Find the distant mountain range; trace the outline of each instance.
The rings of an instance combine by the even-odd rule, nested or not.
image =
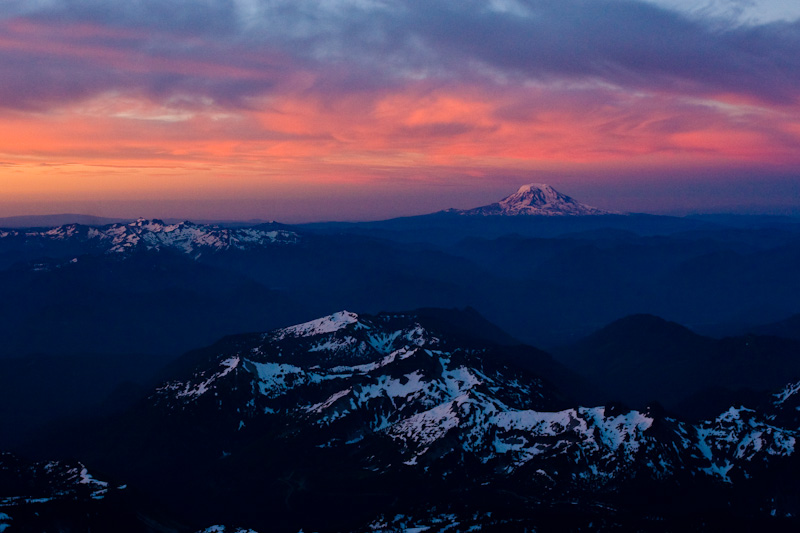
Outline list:
[[[39,228],[50,228],[64,225],[77,224],[89,226],[101,226],[113,224],[127,224],[137,219],[119,217],[115,218],[81,214],[53,214],[51,215],[28,215],[4,217],[0,217],[0,229]],[[204,225],[213,225],[223,227],[246,227],[264,224],[269,224],[275,221],[259,219],[241,220],[213,220],[195,219],[193,223]],[[177,224],[186,220],[177,218],[167,218],[162,221],[167,224]]]
[[[685,217],[678,217],[622,213],[586,205],[558,191],[548,184],[532,183],[522,186],[514,193],[497,202],[470,209],[448,209],[425,215],[367,222],[348,223],[338,222],[306,223],[296,226],[317,229],[329,228],[370,229],[375,228],[416,230],[420,223],[429,226],[436,220],[436,226],[456,215],[465,218],[484,217],[494,221],[501,229],[493,228],[492,233],[509,230],[504,219],[523,218],[530,222],[551,220],[545,223],[521,228],[527,234],[533,227],[538,235],[549,236],[554,232],[559,233],[597,227],[636,227],[638,233],[646,233],[693,229],[706,229],[723,226],[730,227],[744,227],[786,225],[798,225],[800,219],[788,216],[755,215],[697,214]],[[45,228],[74,224],[99,227],[114,224],[129,224],[131,219],[102,217],[80,214],[55,214],[0,217],[0,229]],[[194,220],[195,225],[223,228],[242,228],[263,225],[277,225],[274,221],[252,220]],[[181,219],[167,218],[162,222],[167,225],[174,225],[186,222]],[[477,228],[473,225],[469,225],[470,231]]]
[[[103,217],[81,214],[54,214],[52,215],[28,215],[5,217],[0,217],[0,228],[41,228],[45,227],[49,228],[63,225],[76,224],[95,226],[129,222],[129,219]]]
[[[528,184],[520,187],[518,191],[495,203],[467,210],[450,209],[440,212],[470,216],[586,216],[619,214],[583,204],[557,191],[547,184]],[[77,225],[87,226],[132,225],[130,220],[121,218],[108,218],[79,214],[58,214],[56,215],[31,215],[0,218],[0,228],[50,228],[58,226]],[[277,224],[260,220],[248,221],[197,221],[194,225],[233,228]],[[173,226],[187,223],[174,218],[164,221],[156,221],[162,224]],[[151,223],[141,218],[132,224]]]
[[[0,230],[0,237],[4,244],[11,246],[41,248],[51,243],[67,243],[73,246],[84,246],[83,252],[116,253],[155,250],[171,250],[195,255],[207,252],[235,249],[242,250],[276,244],[290,244],[298,242],[298,235],[278,224],[263,224],[246,228],[224,228],[216,226],[200,225],[187,221],[168,225],[160,220],[147,220],[141,218],[129,223],[114,223],[96,227],[77,224],[71,224],[42,229]]]
[[[0,296],[8,305],[0,307],[0,357],[29,354],[144,353],[174,356],[227,334],[280,326],[345,307],[375,313],[385,309],[473,307],[520,340],[548,348],[574,341],[618,318],[639,312],[662,316],[711,335],[740,335],[759,325],[777,322],[799,312],[800,284],[796,275],[800,226],[794,219],[775,218],[698,220],[642,215],[555,216],[466,216],[442,213],[378,223],[287,226],[274,223],[238,228],[144,219],[95,227],[76,224],[48,228],[0,230]]]

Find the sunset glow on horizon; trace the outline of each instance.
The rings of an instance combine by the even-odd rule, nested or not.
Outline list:
[[[800,16],[764,0],[760,19],[749,14],[741,2],[708,2],[707,9],[684,10],[679,1],[592,1],[396,2],[345,0],[333,2],[186,1],[146,2],[129,5],[87,1],[54,0],[49,2],[6,2],[0,10],[0,216],[81,210],[109,216],[162,215],[208,218],[274,218],[288,221],[375,218],[473,206],[529,181],[547,181],[584,201],[615,210],[679,211],[738,204],[773,206],[798,205],[800,198]],[[687,203],[685,196],[693,190],[702,195]]]

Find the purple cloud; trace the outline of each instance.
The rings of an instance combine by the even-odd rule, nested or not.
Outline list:
[[[800,22],[774,22],[765,25],[721,27],[719,21],[696,20],[649,3],[620,0],[520,0],[504,11],[482,1],[328,2],[271,2],[215,0],[200,3],[188,0],[124,3],[99,1],[55,0],[48,2],[6,2],[0,9],[0,24],[6,37],[0,40],[0,105],[13,108],[46,107],[52,103],[79,100],[106,91],[137,91],[159,100],[182,95],[209,98],[223,105],[247,106],[250,97],[290,91],[311,91],[334,99],[343,93],[378,93],[411,84],[500,87],[528,82],[610,85],[620,89],[698,96],[731,93],[773,104],[796,104],[800,85]]]

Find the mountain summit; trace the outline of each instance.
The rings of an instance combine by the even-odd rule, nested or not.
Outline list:
[[[521,186],[517,192],[495,203],[467,210],[458,210],[458,214],[465,215],[492,216],[496,215],[507,216],[529,215],[542,216],[565,216],[569,215],[578,216],[616,214],[611,212],[583,204],[557,191],[547,184],[529,184]]]

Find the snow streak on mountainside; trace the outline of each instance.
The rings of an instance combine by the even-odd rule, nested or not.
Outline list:
[[[732,407],[714,420],[702,422],[694,427],[697,440],[696,447],[710,465],[700,468],[706,473],[717,476],[724,481],[731,482],[731,477],[737,462],[768,462],[769,456],[789,456],[795,452],[797,432],[774,426],[761,419],[755,411],[750,409]]]
[[[797,403],[800,396],[800,382],[796,382],[789,384],[782,390],[774,395],[775,399],[773,403],[777,407],[781,407],[793,403]]]
[[[11,453],[0,452],[0,533],[31,532],[42,532],[113,531],[117,533],[137,533],[146,530],[136,526],[142,507],[136,508],[126,484],[118,485],[96,478],[83,463],[70,460],[51,460],[33,461]]]
[[[245,529],[239,527],[235,528],[223,526],[210,526],[201,531],[196,532],[199,533],[258,533],[252,529]]]
[[[498,202],[473,209],[450,211],[463,215],[492,216],[568,216],[607,215],[615,213],[583,204],[545,184],[530,184],[521,186],[518,191]]]
[[[783,428],[748,409],[734,407],[713,420],[690,424],[654,413],[599,407],[582,407],[553,410],[556,395],[551,386],[537,376],[491,358],[487,348],[460,345],[457,340],[430,330],[414,314],[361,316],[343,311],[317,320],[264,334],[253,340],[239,342],[199,365],[191,376],[164,384],[150,399],[155,405],[179,412],[207,409],[230,414],[230,427],[219,429],[233,432],[278,420],[317,441],[319,447],[348,449],[355,454],[365,442],[380,441],[403,460],[393,467],[376,454],[364,459],[377,469],[406,468],[455,473],[468,458],[488,478],[523,475],[545,486],[593,486],[617,483],[630,478],[664,479],[679,476],[705,476],[727,483],[749,476],[750,465],[764,466],[774,457],[788,457],[795,452],[796,428]]]
[[[94,478],[82,463],[69,464],[56,461],[30,463],[8,453],[0,453],[0,508],[13,515],[13,508],[22,505],[47,503],[51,501],[64,499],[75,500],[85,493],[92,499],[103,499],[109,491],[109,483]]]
[[[159,220],[140,219],[127,224],[114,224],[98,227],[85,226],[77,224],[64,225],[49,229],[13,230],[0,230],[0,239],[12,239],[21,240],[34,245],[38,242],[66,242],[71,241],[88,245],[110,254],[139,250],[157,250],[168,249],[194,255],[207,251],[218,251],[234,249],[242,250],[255,248],[273,244],[292,244],[299,241],[299,237],[296,233],[279,227],[266,225],[247,228],[232,229],[206,225],[199,225],[188,221],[175,224],[166,224]]]

